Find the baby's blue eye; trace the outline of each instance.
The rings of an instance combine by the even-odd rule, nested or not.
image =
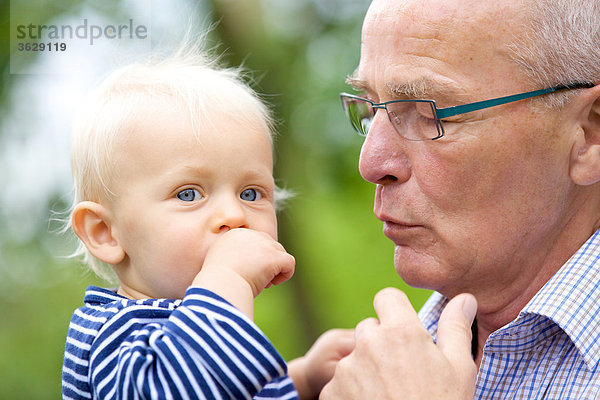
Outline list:
[[[194,189],[185,189],[180,192],[176,195],[178,199],[179,199],[186,202],[190,202],[201,199],[202,197],[201,193],[198,190]]]
[[[241,193],[240,197],[242,200],[249,201],[254,201],[258,200],[262,197],[260,193],[257,190],[253,189],[246,189]]]

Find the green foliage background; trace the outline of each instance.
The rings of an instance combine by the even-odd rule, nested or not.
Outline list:
[[[254,86],[272,105],[279,122],[276,146],[276,174],[279,183],[295,191],[296,197],[280,215],[280,240],[297,261],[296,274],[290,282],[265,291],[256,301],[256,321],[287,360],[302,355],[321,332],[334,327],[350,328],[363,319],[373,315],[372,296],[383,287],[396,286],[406,291],[418,310],[430,292],[408,288],[396,274],[393,265],[393,245],[381,234],[381,224],[372,214],[373,186],[360,178],[357,166],[361,140],[354,136],[341,110],[338,93],[347,90],[344,79],[358,64],[361,21],[370,1],[298,0],[215,0],[206,3],[210,12],[199,17],[204,21],[218,21],[211,37],[223,50],[230,65],[243,64],[255,73]],[[73,237],[52,233],[51,210],[64,210],[68,205],[68,194],[57,190],[44,205],[45,217],[33,222],[0,210],[0,399],[55,399],[60,397],[60,378],[65,335],[72,310],[81,305],[83,291],[88,284],[103,284],[74,262],[57,256],[67,254],[73,247]],[[27,100],[16,96],[13,90],[15,83],[24,77],[9,73],[10,3],[6,0],[0,0],[0,118],[5,118]],[[49,20],[80,6],[80,1],[62,1],[59,8],[33,8],[27,12]],[[0,149],[10,140],[26,140],[27,131],[14,135],[0,130]],[[11,180],[11,174],[0,161],[0,186]],[[29,235],[14,235],[12,227],[28,224]],[[272,10],[275,2],[280,6],[278,14]]]

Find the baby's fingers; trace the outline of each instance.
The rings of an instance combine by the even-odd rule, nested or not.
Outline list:
[[[276,285],[280,284],[288,280],[293,276],[295,269],[295,258],[290,254],[284,251],[283,251],[278,258],[278,262],[276,268],[276,273],[272,280],[267,286]]]

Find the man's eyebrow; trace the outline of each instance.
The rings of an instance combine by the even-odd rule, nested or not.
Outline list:
[[[412,81],[400,83],[395,82],[386,84],[391,95],[398,97],[406,97],[418,99],[446,99],[450,98],[455,99],[467,96],[467,94],[465,90],[451,83],[423,77]]]
[[[356,77],[355,73],[354,73],[347,76],[346,81],[347,84],[357,91],[365,91],[370,88],[370,87],[367,82]]]
[[[390,82],[386,84],[388,94],[396,98],[405,97],[417,99],[459,99],[467,96],[467,92],[461,88],[448,82],[440,81],[426,77],[422,77],[409,82]],[[353,87],[356,91],[371,91],[371,87],[368,82],[359,78],[353,73],[346,78],[346,83]]]

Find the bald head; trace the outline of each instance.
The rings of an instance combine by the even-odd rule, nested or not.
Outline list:
[[[399,1],[373,0],[364,22],[363,35],[377,36],[384,36],[394,32],[407,33],[422,39],[442,40],[450,45],[452,41],[472,45],[475,52],[503,52],[512,62],[517,64],[530,81],[532,87],[546,87],[568,82],[600,82],[600,45],[600,0],[581,1],[575,8],[570,0],[525,0],[484,2],[473,0],[458,1],[424,0],[403,0]],[[462,56],[468,62],[470,54],[463,48]]]

